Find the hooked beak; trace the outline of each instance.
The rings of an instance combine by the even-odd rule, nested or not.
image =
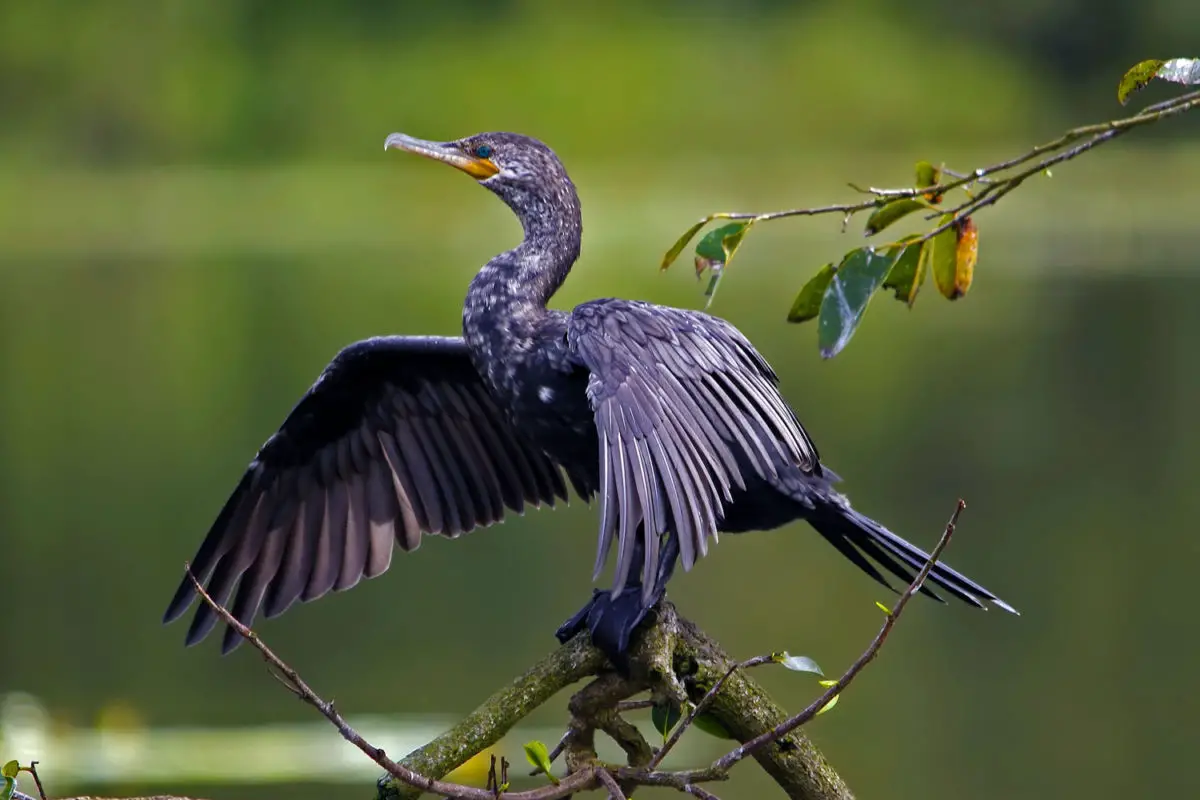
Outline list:
[[[419,139],[400,133],[392,133],[385,139],[385,149],[396,149],[409,152],[448,164],[479,180],[487,179],[499,173],[500,168],[489,159],[482,159],[465,154],[453,144],[428,141]]]

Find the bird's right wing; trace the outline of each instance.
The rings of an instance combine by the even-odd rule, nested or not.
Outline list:
[[[454,536],[501,520],[506,508],[521,512],[526,504],[549,504],[568,495],[558,465],[510,424],[475,371],[462,338],[394,336],[370,339],[351,345],[339,353],[260,450],[215,521],[192,561],[192,571],[218,603],[225,604],[238,586],[231,612],[248,626],[262,605],[268,618],[283,612],[297,599],[307,600],[350,587],[389,568],[394,542],[407,551],[418,547],[423,534]],[[217,623],[211,608],[200,606],[186,638],[189,644],[202,640]],[[168,622],[182,615],[194,598],[194,587],[186,575],[164,617]],[[224,650],[234,648],[241,638],[231,629],[226,632]]]
[[[774,478],[779,457],[807,472],[820,474],[819,454],[779,392],[775,374],[744,336],[725,321],[702,313],[621,300],[600,300],[581,305],[572,312],[568,325],[568,343],[575,357],[590,371],[588,391],[600,440],[602,514],[596,570],[599,574],[615,536],[618,550],[613,590],[619,592],[630,576],[640,522],[645,556],[642,565],[643,592],[648,595],[657,569],[659,536],[671,529],[677,535],[685,570],[706,553],[709,537],[714,539],[733,487],[744,488],[745,468],[766,479]]]

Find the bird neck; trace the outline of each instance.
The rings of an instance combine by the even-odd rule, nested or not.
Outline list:
[[[579,205],[572,186],[570,190],[543,201],[536,197],[504,197],[522,221],[524,238],[520,245],[491,259],[479,272],[471,284],[464,304],[463,321],[464,336],[471,349],[494,360],[504,358],[509,354],[529,351],[528,343],[536,337],[549,313],[545,306],[565,280],[580,251],[582,226]]]

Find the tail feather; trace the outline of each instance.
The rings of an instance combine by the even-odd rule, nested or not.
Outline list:
[[[866,557],[870,557],[885,569],[907,583],[911,582],[929,558],[929,554],[888,530],[877,522],[851,508],[842,496],[834,494],[831,498],[817,500],[813,512],[807,516],[811,525],[853,563],[877,581],[895,590]],[[987,608],[989,604],[1015,614],[1019,612],[988,589],[939,561],[930,572],[926,582],[975,607]],[[921,588],[922,593],[944,602],[940,596],[926,585]]]

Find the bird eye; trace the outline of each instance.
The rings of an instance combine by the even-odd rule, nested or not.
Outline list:
[[[492,154],[492,148],[485,144],[475,147],[475,155],[480,158],[489,158]]]

